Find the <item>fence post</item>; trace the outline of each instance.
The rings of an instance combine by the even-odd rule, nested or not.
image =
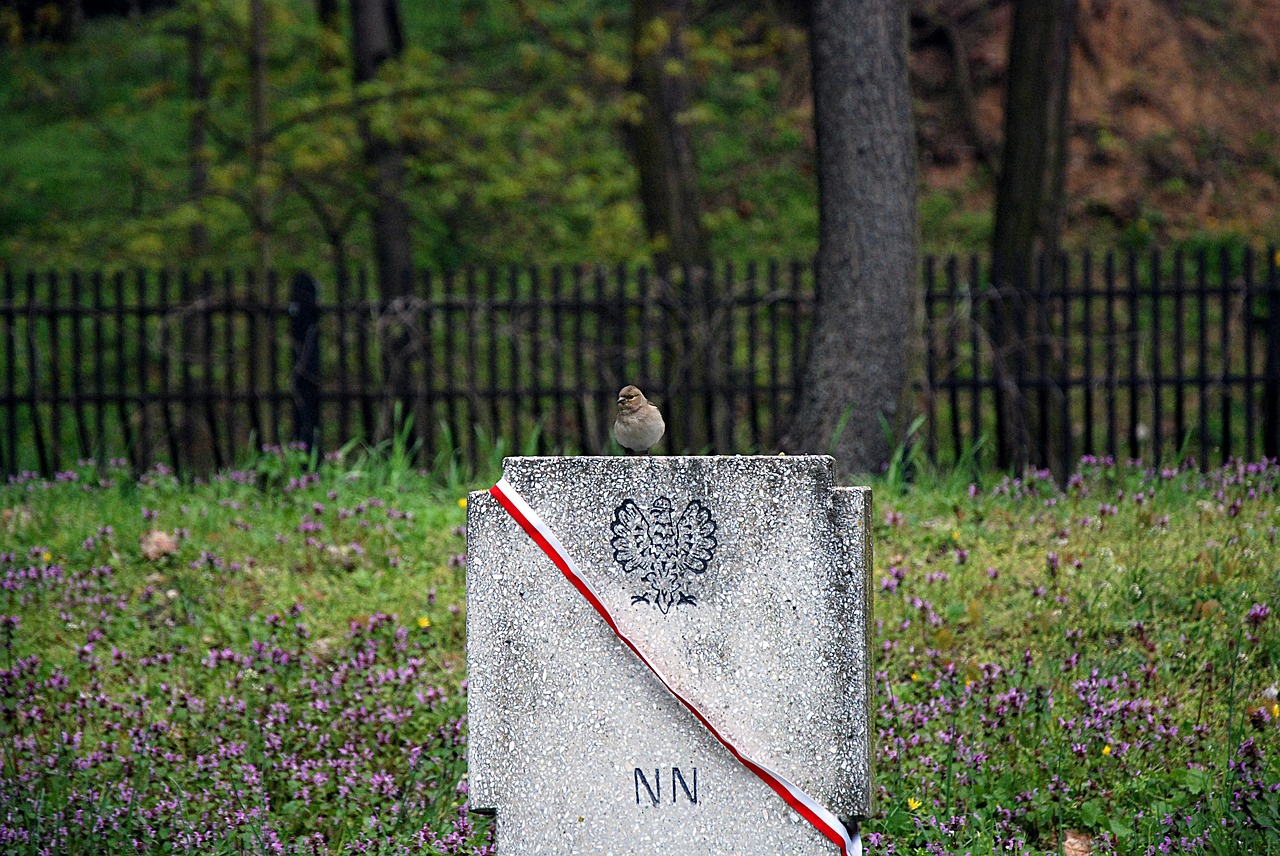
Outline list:
[[[1266,292],[1267,320],[1267,339],[1263,401],[1263,455],[1271,459],[1280,458],[1280,278],[1277,268],[1280,263],[1280,251],[1271,246],[1268,250],[1268,280]]]
[[[294,441],[301,444],[309,451],[318,450],[320,446],[319,426],[320,390],[319,319],[316,279],[308,273],[299,272],[292,277],[289,308],[292,361],[290,385],[294,408]]]

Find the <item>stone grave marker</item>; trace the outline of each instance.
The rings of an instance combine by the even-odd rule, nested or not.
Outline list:
[[[832,459],[826,456],[582,457],[508,458],[498,488],[468,497],[467,629],[469,697],[469,781],[472,807],[497,811],[497,852],[506,856],[533,854],[832,854],[841,844],[745,762],[776,773],[835,817],[856,821],[872,812],[870,753],[870,489],[835,487]],[[540,545],[520,521],[517,506],[528,511],[555,543]],[[565,554],[585,584],[579,588],[551,557]],[[591,603],[593,597],[616,624],[616,632]]]

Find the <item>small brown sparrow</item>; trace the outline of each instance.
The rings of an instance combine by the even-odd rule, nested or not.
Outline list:
[[[645,398],[641,390],[631,384],[619,391],[617,402],[620,410],[613,426],[613,435],[618,444],[626,449],[648,454],[649,450],[658,443],[665,431],[665,423],[659,409]]]

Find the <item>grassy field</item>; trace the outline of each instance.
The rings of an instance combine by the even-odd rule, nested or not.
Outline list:
[[[50,481],[18,480],[0,489],[0,846],[4,853],[489,853],[487,821],[469,815],[465,778],[464,495],[497,472],[466,478],[450,466],[417,473],[395,455],[352,455],[308,473],[296,453],[271,451],[201,484],[181,484],[162,470],[133,479],[122,468],[84,466]],[[1092,853],[1280,853],[1280,623],[1279,467],[1237,464],[1205,474],[1087,461],[1064,490],[1039,476],[1021,480],[956,472],[923,474],[907,485],[896,467],[875,480],[877,815],[863,827],[871,853],[1078,853],[1083,841]]]

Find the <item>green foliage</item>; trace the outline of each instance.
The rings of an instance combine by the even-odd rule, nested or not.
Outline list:
[[[360,124],[408,152],[410,208],[420,227],[420,261],[438,268],[476,262],[526,262],[537,245],[543,258],[580,258],[587,243],[606,261],[631,260],[643,242],[626,158],[612,137],[613,109],[538,69],[522,70],[510,49],[496,65],[475,68],[424,48],[414,32],[405,55],[385,66],[378,80],[356,87],[351,80],[345,36],[330,34],[314,18],[313,5],[296,0],[268,1],[269,132],[261,174],[251,172],[246,6],[228,0],[186,0],[177,11],[133,24],[93,24],[83,40],[64,48],[34,47],[3,57],[10,83],[0,97],[20,118],[6,130],[13,182],[0,202],[3,256],[36,265],[65,265],[84,260],[153,265],[176,262],[249,264],[255,256],[249,218],[253,185],[269,199],[271,257],[311,266],[340,257],[360,262],[372,188],[364,163]],[[210,194],[194,203],[187,193],[187,124],[199,106],[187,93],[185,31],[197,23],[204,30],[206,67],[211,93],[206,112],[210,132],[204,151]],[[197,222],[207,229],[210,245],[204,256],[191,255],[185,231]],[[443,24],[450,16],[438,14],[410,20],[424,27]],[[475,26],[465,14],[452,22],[469,31]],[[125,75],[114,73],[116,57],[128,65]]]
[[[369,264],[374,181],[365,160],[363,125],[405,151],[416,262],[435,269],[507,263],[645,262],[651,258],[626,138],[639,106],[629,91],[629,6],[609,0],[450,0],[400,3],[408,49],[360,88],[351,83],[350,33],[322,27],[309,0],[267,0],[269,128],[260,174],[251,169],[247,4],[233,0],[181,0],[173,11],[129,20],[93,19],[72,43],[17,43],[0,54],[0,264],[36,267],[171,266],[251,267],[259,246],[249,220],[256,187],[267,199],[266,258],[278,268],[305,267],[326,275],[336,263]],[[807,52],[803,32],[769,9],[734,4],[697,4],[685,41],[694,100],[684,115],[698,150],[705,221],[716,258],[811,257],[817,246],[817,216]],[[1186,132],[1199,167],[1174,163],[1166,138],[1133,143],[1103,121],[1096,131],[1096,153],[1115,162],[1152,150],[1167,197],[1184,199],[1217,173],[1244,181],[1248,168],[1280,175],[1270,132],[1259,130],[1237,152],[1211,127]],[[919,204],[923,248],[936,253],[981,251],[990,240],[989,175],[978,168],[960,190],[922,190]],[[1222,31],[1202,54],[1247,79],[1265,74],[1228,0],[1187,0],[1185,12]],[[191,192],[189,129],[198,109],[187,80],[187,30],[195,23],[204,29],[210,130],[198,157],[208,170],[209,191],[199,200]],[[1183,232],[1150,207],[1117,215],[1109,204],[1073,224],[1075,246],[1088,236],[1146,249],[1167,229]],[[1207,236],[1241,232],[1242,226],[1205,222]],[[198,225],[208,244],[198,251],[190,236]]]
[[[976,210],[966,205],[963,193],[934,191],[922,193],[919,202],[919,219],[924,251],[938,253],[962,253],[986,250],[990,243],[993,226],[992,212],[987,209]]]

